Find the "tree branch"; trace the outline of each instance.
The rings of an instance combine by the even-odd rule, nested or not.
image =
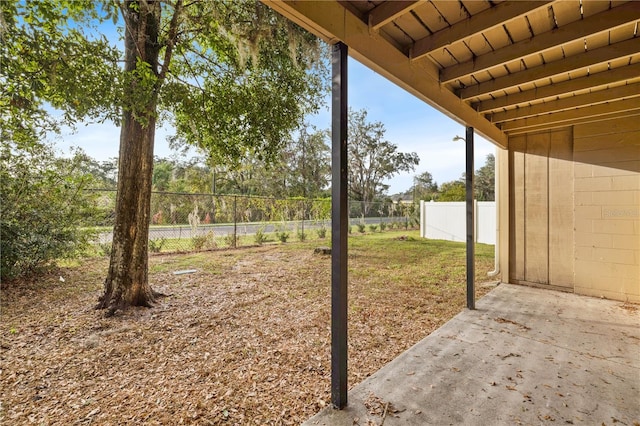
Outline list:
[[[161,70],[158,77],[159,82],[163,81],[167,73],[171,60],[173,52],[174,47],[176,43],[177,36],[179,24],[179,20],[182,9],[183,4],[182,0],[178,0],[176,3],[173,15],[171,20],[167,38],[167,46],[166,46],[164,58]]]

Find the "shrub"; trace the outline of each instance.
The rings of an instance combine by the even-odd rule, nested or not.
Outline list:
[[[260,227],[262,228],[257,229],[255,234],[254,235],[254,242],[259,245],[261,245],[265,242],[267,241],[267,237],[265,233],[264,232],[264,227]]]
[[[166,242],[166,239],[163,237],[156,239],[150,239],[149,242],[149,251],[153,253],[157,253],[161,252],[162,248]]]
[[[3,140],[0,149],[0,253],[0,278],[5,279],[33,273],[53,264],[58,259],[75,257],[81,254],[95,238],[96,232],[89,222],[96,214],[95,193],[84,190],[92,185],[93,177],[81,171],[85,157],[80,151],[71,159],[57,158],[49,145],[36,142],[17,143],[10,140]]]
[[[191,239],[192,245],[194,250],[212,249],[217,246],[215,239],[214,233],[210,231],[206,234],[200,235],[194,235]]]
[[[370,224],[372,225],[369,225],[369,230],[372,232],[376,232],[378,227],[378,226],[374,224]]]
[[[322,226],[316,230],[318,237],[318,238],[323,239],[326,237],[327,230],[326,227]]]
[[[307,235],[307,234],[303,229],[298,226],[297,228],[296,226],[296,234],[298,238],[298,240],[302,242],[306,241]]]
[[[358,230],[360,233],[364,233],[365,231],[365,227],[367,226],[363,223],[359,223],[358,225],[357,223]]]
[[[289,237],[289,233],[285,231],[281,231],[283,232],[276,232],[276,236],[280,242],[286,243]]]
[[[386,229],[387,225],[385,222],[381,222],[380,225],[380,230],[383,231]]]
[[[284,222],[281,224],[276,226],[276,234],[275,232],[276,237],[279,241],[283,243],[287,241],[290,235],[290,234],[287,230],[286,222],[285,224]]]
[[[112,248],[112,243],[110,242],[99,242],[98,241],[97,246],[98,255],[103,257],[110,256]]]
[[[236,247],[238,246],[239,238],[233,234],[229,233],[231,234],[227,234],[224,238],[225,244],[230,247]]]

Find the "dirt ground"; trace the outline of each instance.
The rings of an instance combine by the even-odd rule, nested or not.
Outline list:
[[[79,267],[63,268],[45,279],[10,284],[2,289],[0,377],[1,393],[0,424],[114,425],[119,424],[300,424],[330,402],[330,256],[314,254],[311,245],[298,247],[273,245],[189,255],[151,256],[150,280],[154,289],[168,295],[153,309],[132,309],[108,319],[94,309],[107,265],[105,259],[91,260]],[[357,250],[350,251],[349,371],[350,385],[356,384],[458,313],[464,306],[464,279],[459,270],[431,286],[404,275],[402,266],[384,263],[377,255]],[[178,276],[173,272],[194,268],[197,272]],[[489,260],[484,270],[492,269]]]

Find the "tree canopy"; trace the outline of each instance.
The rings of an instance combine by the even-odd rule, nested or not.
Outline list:
[[[82,120],[112,120],[121,126],[117,206],[110,266],[100,307],[109,308],[109,313],[129,305],[151,305],[154,296],[147,282],[147,245],[155,128],[158,121],[169,120],[176,130],[172,145],[192,144],[199,147],[216,162],[232,166],[248,155],[271,160],[276,157],[288,134],[302,122],[304,116],[318,108],[327,86],[322,42],[255,0],[240,1],[122,0],[99,2],[91,0],[44,0],[33,2],[3,1],[0,31],[2,46],[0,53],[1,113],[3,136],[19,143],[32,143],[42,138],[46,131],[55,131],[60,122],[72,125]],[[58,118],[50,113],[52,107],[62,112]]]
[[[367,117],[367,110],[356,111],[350,110],[348,120],[348,155],[349,195],[351,199],[363,202],[364,207],[378,196],[387,191],[388,185],[384,181],[403,171],[411,171],[420,163],[417,153],[408,153],[398,152],[398,147],[384,138],[386,131],[382,122],[368,122]]]

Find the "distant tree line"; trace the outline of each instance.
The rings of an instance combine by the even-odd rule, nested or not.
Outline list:
[[[463,173],[460,179],[452,181],[445,182],[440,185],[434,180],[431,174],[428,171],[414,177],[414,183],[408,191],[393,196],[393,198],[409,199],[415,201],[423,200],[428,201],[465,201],[466,188],[465,185],[465,174]],[[493,154],[489,154],[486,158],[485,164],[475,172],[474,181],[474,198],[479,201],[495,201],[495,158]]]

